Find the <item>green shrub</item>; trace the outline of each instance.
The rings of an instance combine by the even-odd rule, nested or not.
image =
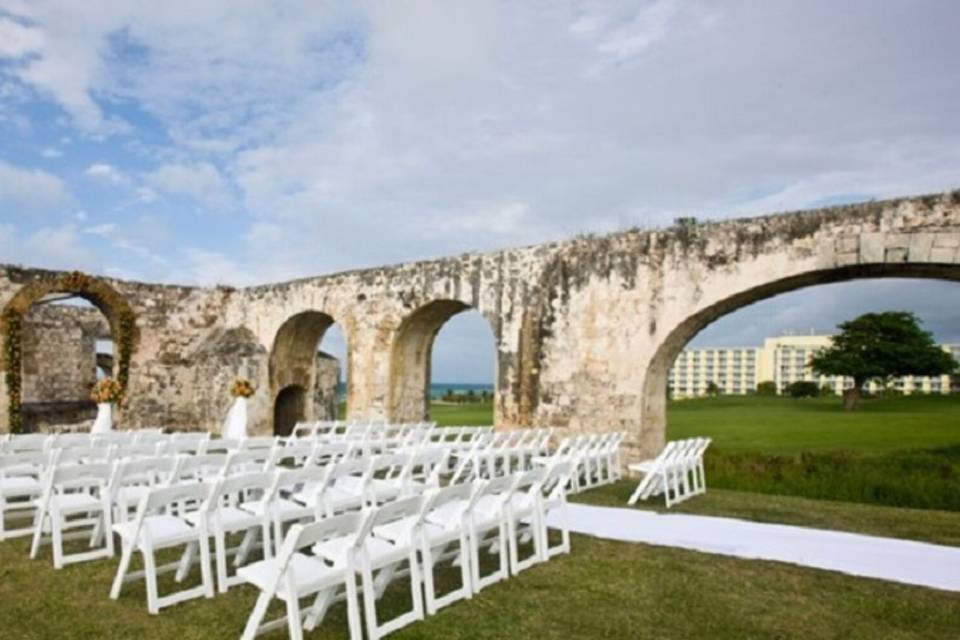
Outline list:
[[[820,393],[819,385],[812,381],[797,381],[792,383],[788,386],[787,391],[791,397],[797,398],[812,397],[818,397]]]
[[[777,395],[777,388],[775,382],[771,381],[763,381],[757,384],[756,393],[761,396],[772,396]]]

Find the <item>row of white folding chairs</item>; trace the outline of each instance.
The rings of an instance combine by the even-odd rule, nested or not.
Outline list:
[[[320,623],[335,598],[346,597],[350,638],[362,638],[358,600],[362,599],[368,638],[379,638],[460,599],[470,598],[485,587],[555,555],[569,552],[569,533],[563,515],[560,543],[549,547],[546,518],[548,511],[566,509],[564,489],[570,466],[559,465],[549,470],[543,469],[472,483],[455,484],[420,495],[401,499],[363,512],[350,512],[291,528],[277,557],[239,569],[238,574],[261,590],[242,637],[249,640],[260,633],[286,625],[291,638],[301,638],[303,628],[310,630]],[[411,609],[387,621],[378,620],[377,603],[391,580],[408,575],[412,604]],[[459,566],[460,586],[439,597],[435,591],[435,567],[448,560]],[[480,572],[480,550],[486,548],[497,551],[497,568],[483,576]],[[264,624],[266,610],[275,596],[286,603],[286,616]],[[521,558],[519,540],[532,541],[533,551]],[[301,611],[300,600],[312,596],[313,604]],[[355,585],[358,574],[362,585]]]
[[[101,434],[79,433],[67,433],[51,434],[47,433],[27,434],[9,434],[0,438],[0,454],[27,451],[48,451],[55,448],[66,448],[78,446],[107,446],[120,443],[153,441],[164,437],[160,430],[154,429],[119,431]]]
[[[503,432],[491,432],[475,439],[469,448],[456,451],[457,464],[452,481],[471,478],[492,478],[531,468],[533,461],[548,452],[550,440],[554,430],[550,428],[529,428]]]
[[[575,469],[570,478],[570,491],[574,494],[586,489],[612,483],[620,479],[621,473],[620,446],[625,436],[624,432],[612,432],[600,434],[584,435],[569,437],[562,440],[552,455],[545,455],[535,458],[534,463],[541,465],[549,464],[555,457],[570,458],[575,462]]]
[[[704,466],[704,455],[711,442],[711,438],[692,438],[669,442],[656,458],[628,465],[628,470],[642,474],[640,482],[628,501],[628,505],[634,505],[639,500],[663,493],[667,509],[668,508],[689,498],[706,492],[706,486]]]
[[[312,487],[299,492],[302,498],[333,513],[343,504],[371,504],[401,495],[418,493],[440,484],[440,475],[446,464],[446,452],[433,450],[401,455],[349,458],[349,447],[304,443],[299,446],[276,448],[265,458],[260,452],[167,456],[121,459],[112,464],[110,453],[93,449],[83,458],[60,459],[64,453],[75,454],[79,449],[55,452],[50,470],[43,467],[46,461],[36,458],[47,454],[21,454],[14,459],[0,458],[0,492],[4,499],[0,506],[0,517],[11,515],[33,519],[31,526],[1,532],[5,538],[33,533],[32,555],[36,555],[42,542],[54,543],[54,563],[57,569],[70,562],[88,559],[86,554],[72,556],[64,554],[61,533],[63,529],[90,524],[86,518],[70,522],[73,506],[89,504],[90,500],[84,493],[93,493],[104,498],[110,506],[110,521],[125,522],[142,497],[154,487],[189,482],[204,482],[250,472],[271,472],[278,468],[277,485],[287,491],[292,481],[309,479]],[[65,479],[59,471],[80,466],[87,467],[94,473],[102,475],[102,467],[112,470],[105,483],[98,481],[96,491],[75,491],[76,479],[71,474],[83,475],[83,471],[68,471]],[[285,461],[302,465],[299,469],[279,466]],[[326,487],[323,483],[328,482],[337,486]]]
[[[353,454],[349,445],[310,443],[281,445],[275,442],[269,447],[262,447],[260,441],[249,447],[210,453],[195,453],[195,447],[189,447],[186,451],[177,447],[170,448],[170,441],[156,444],[124,444],[107,447],[84,447],[76,446],[63,449],[24,451],[0,455],[0,540],[33,533],[33,526],[10,526],[20,520],[31,520],[37,501],[41,496],[48,476],[57,466],[101,463],[131,466],[163,464],[169,475],[164,482],[183,474],[201,475],[205,477],[234,474],[243,471],[265,471],[280,467],[294,467],[309,464],[325,464]],[[132,489],[114,497],[134,506],[140,495]],[[132,481],[127,484],[154,484]]]

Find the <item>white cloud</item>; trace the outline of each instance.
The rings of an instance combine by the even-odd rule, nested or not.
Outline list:
[[[99,180],[114,185],[126,184],[127,180],[126,176],[118,169],[109,164],[103,163],[93,163],[84,172],[86,176],[92,179]]]
[[[144,177],[153,188],[172,194],[189,197],[204,205],[212,208],[223,207],[227,205],[230,197],[228,184],[215,166],[205,162],[193,164],[166,164]],[[142,195],[156,195],[149,191],[143,191]]]
[[[52,174],[41,170],[21,168],[7,163],[0,160],[0,201],[28,208],[46,208],[63,202],[67,195],[67,189],[62,179]]]
[[[43,227],[30,234],[21,234],[13,224],[0,224],[0,249],[4,256],[4,262],[24,264],[34,267],[69,270],[75,269],[94,270],[100,267],[94,252],[83,244],[75,225],[69,223],[64,225]]]
[[[46,40],[43,32],[39,29],[23,25],[7,17],[0,16],[0,58],[7,58],[18,59],[28,54],[35,53],[41,50],[45,44]]]
[[[63,154],[61,150],[51,147],[46,147],[41,151],[41,155],[46,158],[60,158]]]

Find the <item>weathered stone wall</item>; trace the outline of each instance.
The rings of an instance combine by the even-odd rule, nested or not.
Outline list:
[[[271,433],[275,398],[286,385],[313,389],[314,412],[320,403],[314,354],[326,328],[336,321],[347,340],[348,416],[360,418],[419,419],[423,416],[433,336],[450,316],[468,308],[476,309],[489,321],[497,349],[495,421],[499,427],[550,425],[573,431],[629,430],[629,456],[650,454],[663,443],[667,370],[685,343],[712,320],[757,300],[812,284],[867,277],[902,276],[960,279],[960,191],[944,194],[649,231],[632,231],[525,248],[349,272],[239,290],[159,286],[106,280],[130,301],[141,336],[131,369],[129,400],[122,414],[123,424],[218,430],[229,405],[228,384],[237,374],[251,378],[259,390],[250,403],[251,426],[256,432]],[[51,274],[8,267],[0,270],[0,303],[5,303],[24,282]],[[5,415],[6,394],[0,395],[0,411]]]
[[[323,352],[318,352],[316,359],[316,371],[313,398],[313,417],[317,420],[332,420],[337,418],[338,400],[337,389],[341,378],[340,363],[336,358]]]

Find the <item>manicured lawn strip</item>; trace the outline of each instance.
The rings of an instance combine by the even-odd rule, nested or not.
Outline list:
[[[879,454],[912,449],[938,449],[960,444],[960,396],[908,396],[865,400],[858,411],[844,413],[839,397],[798,399],[749,395],[673,401],[668,406],[668,438],[675,439],[696,436],[710,436],[718,448],[731,454],[739,451],[775,454],[789,454],[801,452],[854,451],[863,454]]]
[[[493,424],[493,402],[478,402],[466,404],[455,404],[433,403],[430,408],[431,420],[436,421],[439,426],[480,426]]]
[[[874,535],[915,540],[960,547],[960,513],[956,512],[900,508],[810,499],[792,496],[776,496],[709,488],[706,494],[691,499],[669,510],[665,509],[662,497],[637,503],[637,508],[653,510],[664,513],[682,513],[739,518],[745,520],[831,529]],[[627,500],[636,486],[635,480],[624,480],[614,484],[598,488],[570,497],[571,501],[604,506],[627,507]]]
[[[460,602],[391,636],[399,639],[522,638],[865,638],[960,638],[960,594],[858,578],[777,563],[733,559],[681,550],[574,536],[574,554],[555,559],[487,589],[469,602]],[[117,560],[74,565],[54,572],[47,551],[41,560],[28,561],[26,541],[0,542],[0,629],[5,640],[71,638],[213,639],[238,637],[255,600],[255,592],[246,586],[209,600],[197,600],[167,609],[157,617],[146,614],[142,583],[131,584],[116,603],[106,597]],[[342,604],[334,607],[327,621],[307,638],[346,638]],[[283,631],[264,637],[283,638]]]

